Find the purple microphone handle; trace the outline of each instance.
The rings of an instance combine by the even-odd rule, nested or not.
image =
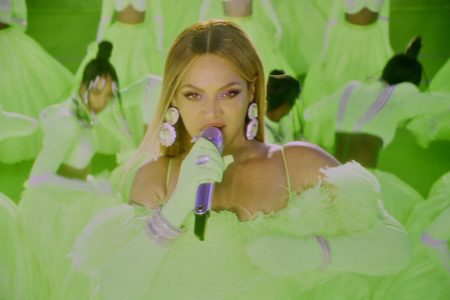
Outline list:
[[[214,183],[204,183],[199,185],[196,196],[195,207],[194,209],[195,213],[201,215],[206,213],[210,210],[211,204],[214,188]],[[221,130],[215,127],[208,127],[202,131],[201,136],[207,139],[213,143],[221,154],[223,150],[223,136]]]
[[[202,183],[204,184],[200,184],[197,190],[195,206],[195,214],[203,214],[207,213],[210,209],[211,205],[211,201],[214,189],[214,184],[212,183]]]

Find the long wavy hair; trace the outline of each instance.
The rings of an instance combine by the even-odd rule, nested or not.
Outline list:
[[[264,121],[266,102],[266,95],[265,80],[262,62],[254,46],[243,30],[232,22],[221,20],[209,20],[191,25],[180,34],[172,45],[167,58],[164,71],[162,89],[158,106],[153,119],[135,156],[130,162],[130,168],[138,162],[153,160],[160,156],[177,156],[188,150],[190,141],[186,130],[181,120],[176,124],[177,136],[176,142],[170,147],[163,147],[159,141],[159,131],[164,119],[165,114],[176,93],[183,76],[187,70],[200,56],[209,54],[218,56],[230,63],[231,67],[246,81],[249,87],[254,86],[254,101],[258,106],[258,118],[259,124],[258,133],[255,139],[264,142]],[[245,134],[245,129],[248,119],[243,123],[242,134]]]

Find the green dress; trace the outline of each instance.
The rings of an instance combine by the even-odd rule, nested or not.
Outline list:
[[[348,82],[352,80],[358,80],[365,81],[368,79],[379,78],[386,63],[394,54],[389,41],[388,19],[389,13],[389,1],[384,1],[384,4],[378,12],[379,16],[375,22],[367,25],[357,25],[350,23],[345,20],[345,13],[348,9],[345,4],[364,2],[362,0],[356,1],[348,1],[341,0],[337,1],[333,1],[333,6],[329,15],[328,22],[319,56],[312,62],[305,79],[303,92],[302,93],[305,105],[307,107],[314,103],[331,94]]]
[[[43,147],[33,166],[19,205],[18,213],[23,233],[23,238],[36,261],[38,274],[45,282],[42,286],[48,287],[49,294],[41,298],[36,295],[34,299],[90,299],[92,290],[88,280],[70,268],[70,262],[65,256],[81,231],[90,218],[100,210],[120,202],[120,198],[116,195],[107,179],[103,174],[96,177],[90,176],[85,180],[69,178],[58,175],[57,170],[63,164],[78,169],[82,169],[88,166],[96,148],[96,137],[93,129],[83,127],[73,113],[71,99],[60,104],[47,108],[42,114],[42,125],[44,133]],[[77,290],[77,294],[72,293]]]
[[[27,21],[27,14],[25,0],[5,1],[0,10],[0,22],[11,26],[0,30],[0,104],[5,111],[12,113],[16,113],[30,117],[37,118],[42,109],[56,102],[68,94],[73,80],[73,75],[59,62],[51,56],[33,39],[25,33]],[[38,130],[31,135],[12,138],[0,142],[0,163],[12,164],[35,158],[40,150],[42,136]]]
[[[103,211],[93,218],[79,238],[70,255],[76,269],[90,276],[100,297],[107,299],[300,299],[302,293],[311,289],[318,284],[350,271],[375,275],[390,274],[404,267],[407,254],[408,242],[401,226],[385,212],[379,198],[379,184],[373,176],[356,163],[350,163],[337,167],[323,170],[325,177],[321,183],[298,193],[286,188],[290,195],[287,207],[278,212],[259,216],[251,221],[240,222],[234,212],[226,211],[212,212],[208,224],[205,241],[201,242],[193,235],[194,215],[187,218],[183,226],[185,232],[171,245],[164,247],[154,243],[147,233],[147,221],[152,215],[152,211],[142,207],[124,204]],[[318,270],[323,253],[314,236],[322,236],[330,241],[332,262],[327,270]],[[301,250],[277,242],[266,245],[266,238],[289,239],[306,247]]]
[[[426,299],[433,300],[448,299],[450,296],[450,255],[449,251],[450,229],[450,173],[445,173],[433,186],[427,200],[417,205],[414,210],[407,224],[407,228],[411,237],[413,244],[413,256],[409,267],[398,274],[384,278],[380,282],[377,287],[374,299]]]

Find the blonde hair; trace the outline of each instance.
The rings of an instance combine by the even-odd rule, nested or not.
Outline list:
[[[232,22],[221,20],[210,20],[194,24],[183,31],[177,38],[170,49],[165,65],[161,95],[159,103],[153,119],[135,156],[129,164],[156,159],[160,156],[176,156],[181,154],[189,148],[188,134],[180,119],[176,125],[177,135],[176,143],[169,147],[161,146],[159,140],[159,131],[167,110],[187,69],[202,55],[211,54],[226,59],[235,70],[254,90],[254,100],[258,106],[258,118],[259,124],[258,133],[255,139],[264,142],[265,93],[266,92],[263,65],[252,43],[242,29]],[[244,123],[243,134],[245,134],[245,127]]]

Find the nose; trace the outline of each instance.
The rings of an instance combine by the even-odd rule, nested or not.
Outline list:
[[[205,114],[209,117],[213,117],[213,118],[221,115],[222,110],[221,109],[220,102],[218,99],[214,98],[210,98],[206,101],[203,109]]]

